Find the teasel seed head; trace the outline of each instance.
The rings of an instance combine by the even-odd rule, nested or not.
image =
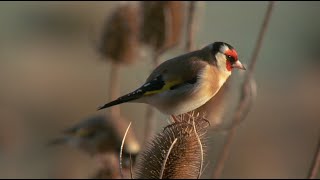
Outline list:
[[[139,54],[138,48],[139,46],[139,35],[140,13],[139,7],[136,3],[130,2],[118,4],[120,5],[114,9],[114,11],[107,20],[104,26],[102,37],[100,41],[99,50],[102,56],[110,60],[115,63],[120,64],[131,64],[138,58]]]
[[[179,43],[181,38],[184,21],[185,11],[186,7],[185,2],[177,1],[143,1],[142,4],[142,8],[143,18],[141,28],[141,41],[146,44],[150,46],[157,52],[162,52],[168,49],[173,47]]]
[[[146,149],[138,156],[136,169],[135,170],[134,178],[145,179],[145,178],[156,179],[162,178],[166,179],[175,178],[196,178],[199,176],[199,172],[202,163],[201,158],[203,154],[202,148],[205,147],[204,143],[205,139],[206,129],[208,127],[208,123],[203,119],[200,116],[196,117],[185,116],[185,118],[189,119],[191,123],[188,123],[188,120],[184,120],[178,123],[175,123],[166,127],[163,131],[154,138],[152,142],[148,144]],[[195,123],[195,128],[193,124],[193,119]],[[199,138],[202,143],[199,144]],[[196,134],[194,130],[196,128]]]

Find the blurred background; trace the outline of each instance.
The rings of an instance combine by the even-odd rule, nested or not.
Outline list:
[[[92,115],[105,113],[105,111],[96,111],[97,107],[109,100],[109,75],[111,63],[101,57],[97,51],[98,42],[107,19],[119,2],[1,2],[0,11],[0,178],[86,178],[94,171],[96,164],[89,156],[76,149],[70,147],[48,148],[45,144],[51,139],[59,135],[62,130]],[[258,60],[254,76],[257,83],[257,98],[245,121],[238,127],[236,137],[233,142],[230,154],[221,178],[303,178],[307,176],[320,134],[320,80],[320,55],[320,23],[317,19],[320,15],[320,2],[276,2],[270,22]],[[269,2],[201,2],[197,15],[197,31],[195,35],[195,47],[200,48],[215,41],[226,41],[237,49],[241,62],[249,64],[260,28]],[[135,89],[143,83],[153,67],[152,59],[146,50],[139,50],[139,56],[135,63],[120,68],[120,95]],[[132,122],[132,128],[141,144],[144,140],[145,114],[148,105],[140,104],[122,104],[120,113]],[[210,155],[203,177],[211,178],[214,165],[221,151],[226,134],[222,132],[215,132],[210,139]],[[240,87],[244,74],[237,70],[232,76],[233,82],[225,116],[230,116],[239,99]],[[162,54],[159,58],[160,62],[186,52],[184,37],[178,46]],[[157,112],[157,133],[167,124],[167,117]]]

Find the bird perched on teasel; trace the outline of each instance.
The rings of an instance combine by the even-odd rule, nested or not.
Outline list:
[[[223,42],[214,42],[199,50],[187,53],[168,60],[159,65],[150,75],[142,86],[134,91],[125,95],[98,108],[99,110],[127,102],[142,103],[148,104],[154,107],[164,114],[175,116],[189,112],[203,105],[214,96],[229,77],[233,69],[236,68],[245,70],[245,68],[239,60],[236,50],[230,44]]]

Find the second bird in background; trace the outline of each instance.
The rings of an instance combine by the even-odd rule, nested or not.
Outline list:
[[[49,145],[54,145],[65,144],[70,146],[75,147],[92,156],[100,158],[107,154],[115,155],[118,158],[119,154],[122,141],[127,125],[123,119],[118,120],[113,118],[109,116],[95,115],[97,116],[92,116],[71,127],[64,130],[63,133],[63,137],[57,138],[49,142]],[[129,134],[126,139],[123,150],[123,154],[125,161],[129,161],[130,153],[132,156],[133,161],[140,150],[140,146],[137,140],[136,140],[133,132],[129,130]]]

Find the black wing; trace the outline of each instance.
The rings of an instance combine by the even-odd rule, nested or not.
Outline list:
[[[104,109],[109,107],[127,102],[137,99],[141,98],[146,92],[159,90],[162,89],[165,84],[165,83],[161,75],[159,75],[154,79],[146,83],[142,86],[136,90],[130,93],[120,97],[119,98],[104,105],[99,107],[98,110]]]

